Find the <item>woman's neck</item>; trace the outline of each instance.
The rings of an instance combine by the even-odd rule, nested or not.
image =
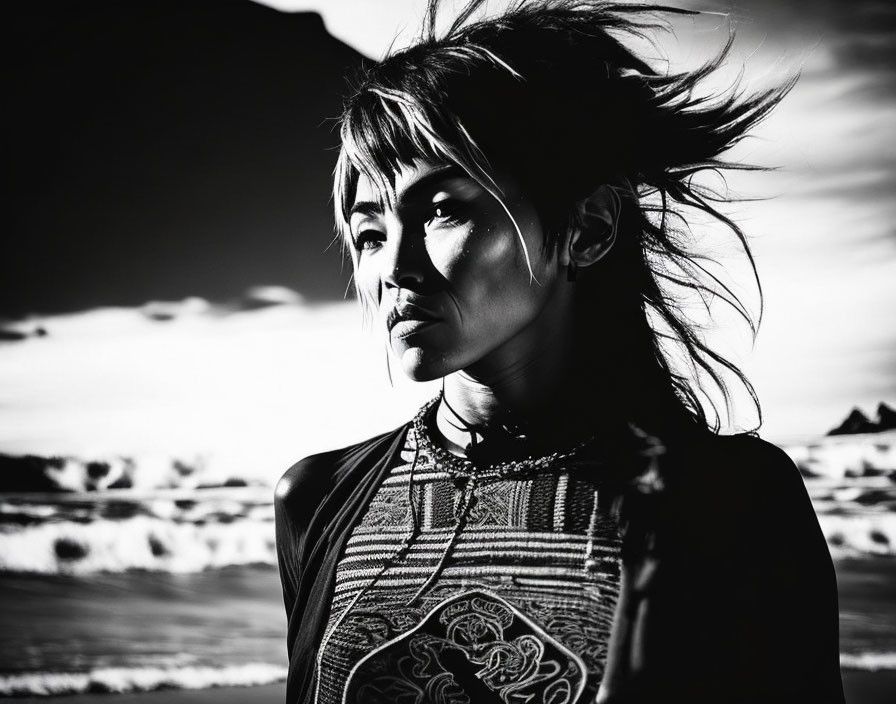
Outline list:
[[[556,312],[552,317],[552,330],[548,331],[537,325],[533,325],[477,363],[444,378],[444,398],[436,413],[436,427],[449,450],[461,455],[468,445],[500,435],[546,439],[563,435],[570,431],[581,411],[576,402],[582,398],[582,381],[577,375],[572,340],[571,320],[558,319]]]

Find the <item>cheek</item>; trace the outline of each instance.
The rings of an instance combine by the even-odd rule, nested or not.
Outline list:
[[[454,285],[456,291],[462,295],[469,295],[481,292],[493,291],[497,288],[504,288],[512,279],[514,270],[518,268],[517,258],[521,259],[524,269],[525,263],[519,254],[520,246],[515,232],[508,232],[502,228],[478,226],[469,229],[464,237],[446,245],[443,250],[433,254],[433,259],[441,262],[440,270],[443,276]]]
[[[483,268],[491,271],[497,269],[508,270],[514,267],[521,248],[516,233],[505,231],[490,231],[488,235],[481,238],[481,243],[477,254]]]

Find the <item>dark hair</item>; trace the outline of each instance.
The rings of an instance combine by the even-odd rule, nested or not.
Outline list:
[[[337,226],[355,264],[358,256],[350,244],[347,219],[360,173],[371,179],[389,201],[396,170],[418,158],[458,164],[504,204],[496,173],[510,174],[537,210],[545,232],[544,253],[555,253],[567,228],[576,224],[577,205],[600,185],[610,185],[621,206],[616,242],[610,252],[587,272],[577,286],[580,368],[594,370],[593,380],[631,420],[653,429],[674,417],[718,431],[721,416],[706,386],[707,380],[720,392],[730,415],[731,394],[724,377],[730,373],[743,384],[759,411],[755,390],[741,370],[704,342],[700,326],[686,315],[674,290],[696,293],[705,301],[720,297],[744,319],[755,336],[758,323],[735,293],[706,266],[707,259],[693,251],[686,212],[693,208],[714,218],[736,237],[750,263],[761,301],[761,289],[748,243],[739,226],[712,205],[724,198],[693,182],[698,172],[757,168],[722,160],[720,155],[735,144],[782,99],[796,80],[748,95],[736,84],[720,95],[701,93],[705,79],[722,65],[732,41],[702,67],[685,73],[661,74],[623,44],[623,39],[647,39],[668,26],[659,19],[663,13],[698,14],[664,6],[569,0],[517,2],[501,16],[472,21],[484,0],[471,1],[441,37],[435,29],[439,0],[430,0],[423,36],[413,45],[368,68],[348,100],[340,122],[342,143],[335,174],[334,196]],[[710,402],[716,417],[708,418],[700,397]],[[594,321],[597,333],[589,336],[585,320]],[[683,355],[686,370],[671,359]]]

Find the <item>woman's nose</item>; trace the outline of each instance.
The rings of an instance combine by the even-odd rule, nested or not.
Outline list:
[[[417,288],[423,281],[426,262],[426,250],[422,236],[417,236],[406,228],[397,228],[396,232],[387,239],[387,257],[385,257],[383,279],[386,287],[405,288]]]

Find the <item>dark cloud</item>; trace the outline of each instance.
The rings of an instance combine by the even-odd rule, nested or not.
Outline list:
[[[254,284],[284,284],[312,299],[341,299],[347,282],[337,250],[325,251],[333,235],[329,191],[337,137],[326,120],[340,113],[347,68],[360,64],[360,55],[327,33],[320,17],[312,13],[284,13],[250,2],[158,0],[130,3],[49,1],[38,3],[14,3],[4,10],[4,46],[8,59],[4,78],[3,155],[9,175],[4,194],[13,211],[3,242],[4,273],[0,280],[0,314],[14,315],[197,296],[226,301]]]
[[[732,18],[739,29],[760,34],[783,47],[788,45],[817,43],[831,49],[837,60],[839,68],[887,72],[881,78],[887,93],[896,92],[896,78],[892,69],[896,62],[896,4],[890,0],[855,0],[851,2],[840,0],[740,0],[733,4],[718,5],[730,10]]]
[[[827,52],[833,62],[807,60],[799,89],[806,95],[814,93],[819,96],[812,108],[839,116],[845,127],[827,141],[811,145],[811,161],[825,169],[823,173],[807,174],[805,193],[820,197],[835,196],[865,211],[870,207],[881,219],[880,232],[888,236],[893,233],[888,224],[893,214],[892,196],[896,191],[896,128],[892,121],[896,95],[896,3],[891,0],[786,0],[739,0],[730,7],[736,30],[749,33],[751,41],[763,40],[782,52],[789,50]],[[813,114],[806,112],[793,118],[812,121]],[[845,129],[846,124],[856,124],[853,129]],[[831,90],[835,81],[840,89]]]

